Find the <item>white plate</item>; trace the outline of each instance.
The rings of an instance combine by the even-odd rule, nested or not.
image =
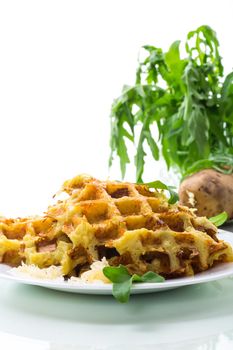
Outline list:
[[[222,263],[206,271],[199,273],[194,276],[190,277],[177,278],[172,280],[167,280],[162,283],[152,283],[134,284],[131,293],[136,294],[156,292],[172,289],[189,285],[219,280],[233,275],[233,262],[231,263]],[[67,281],[44,280],[21,276],[17,276],[10,273],[12,268],[4,264],[0,264],[0,278],[4,278],[10,280],[29,285],[34,285],[56,290],[74,293],[89,294],[101,294],[106,295],[111,294],[112,286],[111,284],[107,285],[101,284],[87,284],[76,282],[71,284],[66,282]],[[219,238],[229,242],[233,247],[233,233],[219,229]]]

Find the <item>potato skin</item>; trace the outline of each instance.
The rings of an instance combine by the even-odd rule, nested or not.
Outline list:
[[[227,211],[229,219],[233,218],[233,175],[226,175],[218,172],[212,169],[205,169],[186,178],[182,181],[180,185],[179,192],[180,203],[187,206],[191,208],[196,208],[197,210],[196,214],[199,216],[204,216],[211,217],[216,215],[224,211]],[[190,202],[188,191],[194,194],[195,205],[193,206]]]

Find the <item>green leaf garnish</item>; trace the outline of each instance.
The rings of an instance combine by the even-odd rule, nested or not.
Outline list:
[[[175,187],[173,186],[169,186],[158,180],[153,182],[144,183],[144,185],[148,186],[150,188],[166,190],[169,192],[170,196],[169,200],[168,201],[169,204],[173,204],[177,202],[179,199],[179,198],[178,194],[174,191]]]
[[[209,218],[209,219],[213,224],[217,226],[217,227],[222,225],[226,222],[228,218],[228,215],[225,211],[213,217]]]
[[[148,272],[141,276],[140,275],[141,281],[142,282],[153,283],[157,283],[164,282],[165,279],[161,276],[160,275],[155,273],[151,271],[148,271]]]
[[[123,265],[119,265],[118,267],[108,267],[108,266],[103,269],[103,272],[106,277],[114,283],[122,283],[128,280],[131,276],[128,271]]]
[[[131,288],[133,283],[141,283],[145,282],[152,283],[157,283],[164,282],[165,279],[161,276],[151,271],[148,272],[141,276],[136,274],[130,275],[126,267],[122,265],[120,265],[117,267],[108,266],[103,268],[103,272],[106,277],[113,283],[112,292],[113,295],[119,302],[124,303],[128,302],[130,295]]]

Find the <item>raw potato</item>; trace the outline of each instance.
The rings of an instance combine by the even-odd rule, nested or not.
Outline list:
[[[224,211],[227,211],[229,219],[233,218],[233,175],[226,175],[218,172],[212,169],[207,169],[201,171],[186,178],[180,185],[179,191],[180,203],[189,207],[197,209],[196,214],[200,216],[204,216],[211,217],[216,215]]]

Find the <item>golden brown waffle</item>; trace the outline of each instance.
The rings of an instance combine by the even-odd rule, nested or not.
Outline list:
[[[82,175],[65,182],[60,192],[67,192],[68,199],[58,201],[54,206],[49,207],[47,213],[42,217],[19,219],[0,219],[0,255],[2,262],[17,266],[23,261],[27,264],[34,264],[42,268],[52,265],[61,265],[65,276],[78,275],[83,271],[87,270],[92,262],[105,256],[111,265],[124,264],[131,273],[136,272],[140,274],[151,270],[169,278],[181,275],[189,275],[207,269],[217,262],[233,260],[232,248],[226,243],[216,238],[217,228],[205,218],[198,218],[190,209],[177,205],[169,205],[166,197],[161,191],[151,190],[145,185],[108,181],[102,182],[86,175]]]

